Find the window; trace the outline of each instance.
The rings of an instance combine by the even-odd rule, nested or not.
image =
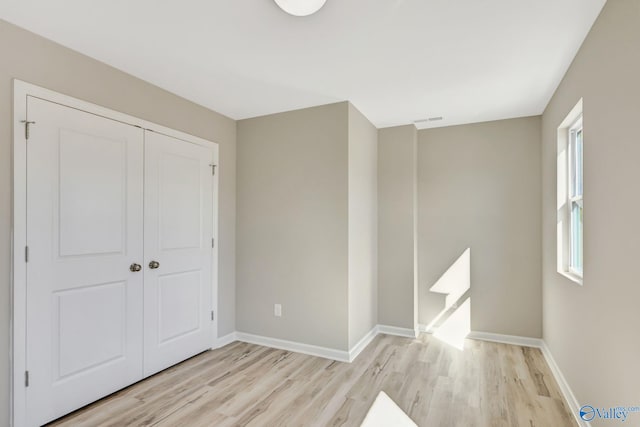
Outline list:
[[[583,144],[584,140],[583,129],[582,100],[580,100],[558,128],[557,167],[557,219],[558,227],[557,264],[559,273],[582,285],[584,260],[583,211],[583,177],[584,173],[583,162]]]
[[[583,273],[583,139],[582,116],[569,128],[568,142],[569,140],[568,153],[569,186],[568,191],[569,197],[567,202],[569,206],[570,213],[569,238],[569,271],[572,273],[582,277]]]

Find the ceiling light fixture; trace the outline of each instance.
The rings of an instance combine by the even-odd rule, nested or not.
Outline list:
[[[294,16],[307,16],[312,14],[316,12],[324,6],[326,0],[274,0],[277,5],[283,10],[288,13]]]

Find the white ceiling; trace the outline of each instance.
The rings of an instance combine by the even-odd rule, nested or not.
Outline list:
[[[329,0],[316,15],[296,18],[281,11],[272,0],[0,0],[0,17],[234,119],[240,119],[339,101],[349,100],[378,127],[400,125],[433,116],[444,116],[444,120],[418,126],[432,127],[541,114],[606,0]]]

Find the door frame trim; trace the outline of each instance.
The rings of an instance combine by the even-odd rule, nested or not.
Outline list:
[[[14,106],[13,110],[12,197],[11,245],[10,330],[10,425],[17,427],[25,426],[26,420],[26,388],[23,383],[26,369],[26,265],[24,254],[27,243],[26,232],[27,156],[25,130],[23,121],[27,119],[27,96],[38,98],[72,108],[179,139],[189,143],[210,147],[213,151],[213,162],[220,171],[219,147],[218,143],[201,138],[63,94],[16,79],[13,82]],[[212,227],[215,243],[212,253],[212,294],[211,308],[216,311],[212,327],[211,348],[215,348],[217,343],[219,310],[218,303],[218,276],[219,234],[218,229],[219,207],[219,171],[213,177],[213,204]]]

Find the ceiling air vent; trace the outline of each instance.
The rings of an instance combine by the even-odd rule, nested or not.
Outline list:
[[[431,117],[424,119],[414,121],[415,124],[426,123],[430,122],[434,122],[443,120],[443,118],[442,116],[438,116],[436,117]]]

